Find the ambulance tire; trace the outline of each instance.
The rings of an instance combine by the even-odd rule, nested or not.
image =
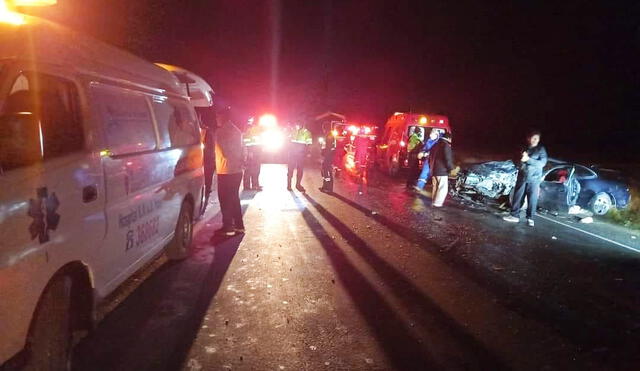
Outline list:
[[[193,206],[189,200],[185,200],[182,205],[176,226],[175,232],[173,238],[167,247],[166,252],[167,257],[171,260],[183,260],[188,257],[191,249],[193,234]]]
[[[71,296],[72,280],[69,275],[63,275],[53,279],[47,287],[40,300],[31,326],[27,348],[27,358],[24,370],[70,370],[73,345],[72,314],[72,300]]]

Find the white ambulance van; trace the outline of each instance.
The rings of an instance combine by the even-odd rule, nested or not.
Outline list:
[[[193,221],[198,215],[204,195],[201,143],[197,117],[194,108],[177,79],[168,71],[125,52],[41,19],[21,15],[4,22],[0,17],[0,364],[26,363],[26,369],[55,370],[68,369],[74,334],[92,327],[95,305],[141,267],[163,252],[176,259],[185,258],[191,245]]]

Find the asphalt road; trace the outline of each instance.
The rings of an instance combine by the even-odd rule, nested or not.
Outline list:
[[[245,236],[224,240],[212,238],[212,231],[221,224],[215,202],[196,230],[194,256],[181,263],[170,263],[161,258],[133,279],[113,297],[97,330],[78,344],[75,357],[76,370],[387,370],[467,369],[498,370],[640,369],[640,253],[640,245],[632,232],[598,223],[586,226],[565,218],[542,215],[534,228],[503,223],[495,210],[450,200],[442,210],[431,209],[428,194],[405,193],[401,181],[374,174],[364,195],[358,195],[356,186],[346,179],[338,181],[335,196],[317,191],[320,180],[317,171],[310,169],[305,178],[308,194],[285,191],[286,169],[281,165],[263,165],[263,193],[243,192],[243,202],[248,230]]]

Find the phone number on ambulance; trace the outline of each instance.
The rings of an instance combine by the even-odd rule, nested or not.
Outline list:
[[[135,247],[140,247],[146,243],[159,233],[159,216],[156,216],[140,224],[135,227],[135,233],[134,230],[129,230],[127,233],[127,239],[126,250],[129,250]]]

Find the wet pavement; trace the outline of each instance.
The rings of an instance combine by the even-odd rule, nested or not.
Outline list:
[[[196,229],[194,256],[178,264],[159,259],[130,282],[113,297],[97,330],[81,342],[76,349],[75,370],[383,370],[467,369],[498,370],[637,369],[640,364],[640,255],[632,249],[640,249],[633,233],[599,224],[586,228],[567,219],[542,216],[535,227],[506,224],[494,210],[450,200],[443,210],[431,209],[429,195],[404,192],[402,182],[374,173],[364,195],[347,179],[338,180],[335,195],[320,193],[318,173],[310,168],[306,176],[307,194],[285,191],[286,168],[281,165],[263,165],[263,192],[242,192],[247,235],[224,240],[211,237],[221,220],[215,202]]]

